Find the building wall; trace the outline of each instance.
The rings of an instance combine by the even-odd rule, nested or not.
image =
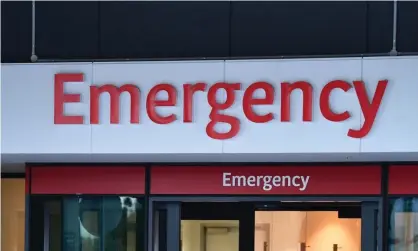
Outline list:
[[[1,245],[1,250],[14,251],[24,251],[25,219],[25,179],[20,179],[16,178],[12,179],[6,178],[2,178],[1,183],[1,236],[2,240]]]

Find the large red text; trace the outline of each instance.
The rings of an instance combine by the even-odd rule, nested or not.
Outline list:
[[[229,115],[224,112],[236,102],[236,92],[241,90],[241,83],[233,83],[219,82],[210,86],[206,83],[183,84],[183,123],[193,123],[193,96],[198,92],[207,92],[207,101],[211,108],[209,116],[210,120],[206,127],[207,135],[214,139],[224,140],[232,138],[240,132],[240,122],[239,118]],[[342,80],[333,80],[325,85],[321,90],[319,100],[320,111],[325,119],[334,122],[342,122],[347,120],[352,116],[350,111],[336,112],[332,110],[330,102],[331,94],[335,91],[348,92],[353,87],[359,103],[364,119],[363,123],[360,128],[349,129],[347,135],[353,138],[363,138],[371,131],[388,83],[387,79],[379,81],[373,95],[368,95],[364,81],[349,82]],[[130,94],[130,124],[139,124],[141,110],[140,103],[141,91],[139,87],[133,84],[125,84],[121,86],[108,84],[100,86],[90,86],[90,124],[99,124],[99,111],[100,107],[99,100],[101,93],[108,93],[110,97],[110,123],[118,125],[120,118],[119,110],[121,93],[126,92]],[[243,112],[246,118],[255,123],[266,123],[273,120],[275,116],[272,111],[261,115],[253,110],[256,105],[272,105],[275,101],[274,95],[275,91],[273,85],[267,82],[254,82],[244,92],[242,103]],[[179,119],[177,114],[162,115],[157,112],[156,107],[176,106],[178,102],[178,91],[174,85],[167,83],[162,83],[154,86],[147,94],[145,104],[147,116],[156,124],[169,124]],[[54,124],[85,124],[84,117],[79,115],[64,115],[64,103],[80,102],[81,94],[70,94],[64,92],[64,82],[84,82],[84,76],[81,72],[74,74],[56,74],[54,90]],[[313,87],[309,82],[304,81],[282,82],[280,86],[280,122],[291,122],[290,110],[291,102],[291,94],[296,90],[301,90],[303,97],[302,107],[303,111],[302,119],[306,122],[312,121],[313,107]],[[215,130],[216,123],[226,123],[231,126],[228,132],[219,132]],[[226,100],[221,102],[216,99],[218,90],[224,90],[226,94]],[[261,98],[254,97],[254,93],[261,88],[265,93],[265,97]],[[156,99],[159,92],[167,92],[167,99]]]

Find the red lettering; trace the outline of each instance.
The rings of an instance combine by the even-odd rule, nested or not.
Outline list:
[[[119,114],[120,106],[120,96],[122,92],[129,92],[131,101],[131,105],[130,124],[139,124],[139,97],[140,91],[138,87],[132,84],[126,84],[119,87],[109,84],[100,87],[94,86],[90,86],[90,124],[99,124],[99,101],[100,95],[104,92],[109,93],[110,97],[110,124],[118,124],[120,118]]]
[[[382,100],[389,80],[380,80],[377,85],[373,98],[370,102],[365,85],[363,81],[353,81],[354,86],[360,105],[363,115],[365,120],[362,126],[359,130],[349,129],[347,136],[355,138],[361,138],[366,136],[370,131],[373,125]]]
[[[274,118],[272,113],[268,113],[264,115],[260,115],[254,112],[252,105],[272,105],[274,101],[274,88],[271,84],[264,82],[256,82],[249,86],[244,93],[242,105],[245,116],[251,121],[255,123],[265,123],[270,121]],[[258,89],[263,89],[265,93],[265,98],[253,98],[254,92]]]
[[[231,84],[222,82],[214,84],[209,90],[207,96],[209,105],[212,107],[209,117],[211,119],[206,128],[207,135],[212,138],[220,140],[229,139],[237,135],[240,129],[240,123],[239,119],[233,116],[218,113],[219,111],[223,111],[229,108],[234,104],[235,100],[235,91],[241,89],[241,83],[233,83]],[[216,132],[215,127],[217,123],[228,123],[231,127],[229,131],[225,133]],[[224,89],[226,92],[226,101],[223,103],[218,103],[216,98],[216,94],[219,89]]]
[[[146,106],[147,112],[149,117],[154,123],[161,124],[167,124],[171,123],[177,119],[176,115],[172,114],[166,116],[162,116],[156,112],[156,106],[175,106],[177,101],[177,91],[172,85],[168,84],[160,84],[153,87],[150,91],[147,97]],[[167,100],[157,100],[156,96],[161,91],[166,91],[168,96]]]
[[[353,85],[349,82],[341,80],[335,80],[328,83],[322,88],[319,98],[319,108],[324,118],[333,122],[340,122],[348,120],[352,115],[348,110],[337,112],[331,108],[331,96],[334,90],[339,89],[347,93],[353,86],[364,118],[363,124],[358,129],[350,129],[346,135],[353,138],[363,138],[370,132],[373,126],[389,80],[379,80],[373,97],[369,98],[364,81],[353,81]],[[236,91],[241,90],[241,83],[233,83],[219,82],[210,87],[207,94],[207,101],[211,108],[209,116],[209,122],[206,126],[206,132],[209,137],[219,140],[234,138],[240,131],[240,121],[238,117],[226,114],[225,110],[231,108],[236,100]],[[140,89],[132,84],[126,84],[119,87],[111,84],[100,86],[90,86],[90,124],[99,124],[99,111],[100,95],[106,91],[110,97],[110,123],[118,125],[120,118],[120,97],[123,92],[128,92],[130,96],[130,124],[140,124]],[[274,119],[274,112],[256,113],[256,105],[273,105],[275,96],[274,86],[266,82],[254,82],[243,93],[242,105],[243,113],[248,120],[254,123],[267,123]],[[64,83],[69,82],[84,82],[84,76],[81,72],[73,74],[56,74],[54,85],[54,124],[84,124],[84,117],[79,115],[65,115],[64,108],[65,103],[75,103],[81,100],[80,94],[69,94],[64,92]],[[177,120],[177,114],[162,115],[156,111],[157,107],[174,107],[177,103],[177,88],[170,84],[163,83],[155,86],[150,90],[146,98],[146,109],[149,119],[157,124],[168,124]],[[291,120],[291,96],[293,91],[299,89],[302,95],[302,103],[303,121],[307,122],[312,121],[313,111],[313,87],[308,81],[298,81],[293,83],[281,82],[281,121],[287,122]],[[196,92],[205,92],[208,87],[206,83],[183,84],[183,122],[188,123],[193,122],[194,96]],[[226,94],[225,100],[216,98],[217,94],[221,88]],[[263,90],[266,95],[261,98],[254,98],[256,90]],[[157,99],[158,93],[164,90],[167,94],[167,99]],[[231,127],[227,130],[214,128],[219,124],[227,124]]]
[[[302,91],[303,99],[303,121],[312,121],[312,97],[313,89],[311,84],[305,81],[298,81],[291,84],[286,82],[281,84],[281,120],[286,122],[290,121],[290,98],[291,94],[294,90],[299,89]]]
[[[346,92],[352,87],[350,84],[344,81],[340,80],[334,80],[325,85],[320,95],[320,108],[321,112],[325,118],[333,122],[339,122],[347,120],[351,116],[349,112],[347,111],[342,112],[344,113],[336,113],[331,109],[330,104],[330,98],[331,92],[335,89],[340,89]]]
[[[55,74],[54,85],[54,124],[84,124],[84,117],[82,116],[68,115],[64,115],[64,103],[78,103],[81,99],[80,94],[70,94],[64,93],[64,84],[67,82],[84,82],[84,77],[83,73],[70,73],[66,74],[63,73],[59,74]]]
[[[195,92],[200,91],[205,91],[207,86],[205,83],[198,83],[194,84],[187,84],[183,85],[184,95],[183,117],[183,122],[189,123],[193,121],[193,96]]]

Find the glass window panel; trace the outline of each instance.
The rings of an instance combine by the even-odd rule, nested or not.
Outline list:
[[[390,200],[390,205],[389,240],[389,245],[390,251],[413,251],[418,250],[418,198],[414,197],[406,197],[404,198],[398,198]]]
[[[32,199],[34,208],[32,223],[38,223],[37,225],[33,224],[31,228],[33,251],[139,251],[144,249],[144,214],[142,200],[134,197],[122,196],[95,196],[75,195],[73,196],[36,196]],[[40,237],[43,232],[43,238]]]

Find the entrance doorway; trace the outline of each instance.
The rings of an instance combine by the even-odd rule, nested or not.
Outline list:
[[[335,202],[327,203],[310,202],[302,203],[285,203],[278,205],[265,205],[260,207],[255,213],[255,232],[254,247],[255,251],[321,251],[325,250],[332,251],[348,250],[353,251],[361,251],[361,238],[362,218],[361,203],[339,203]],[[257,226],[264,226],[261,229]]]
[[[235,251],[239,250],[239,221],[218,220],[212,220],[208,221],[204,220],[201,221],[197,220],[183,220],[181,226],[181,232],[182,230],[181,238],[182,246],[181,251],[188,251],[199,250],[204,251]]]
[[[346,251],[379,251],[379,218],[378,201],[361,202],[357,201],[340,202],[308,201],[275,201],[271,202],[259,201],[238,201],[231,202],[155,202],[160,210],[154,213],[160,215],[159,219],[165,219],[165,223],[152,224],[160,230],[154,232],[159,236],[154,236],[149,251]],[[167,243],[155,243],[155,240],[165,240]],[[161,213],[167,216],[161,217]],[[178,217],[175,221],[174,217]]]
[[[181,251],[240,251],[240,246],[244,245],[241,235],[246,233],[250,222],[252,218],[251,213],[252,203],[182,203],[181,206]]]

